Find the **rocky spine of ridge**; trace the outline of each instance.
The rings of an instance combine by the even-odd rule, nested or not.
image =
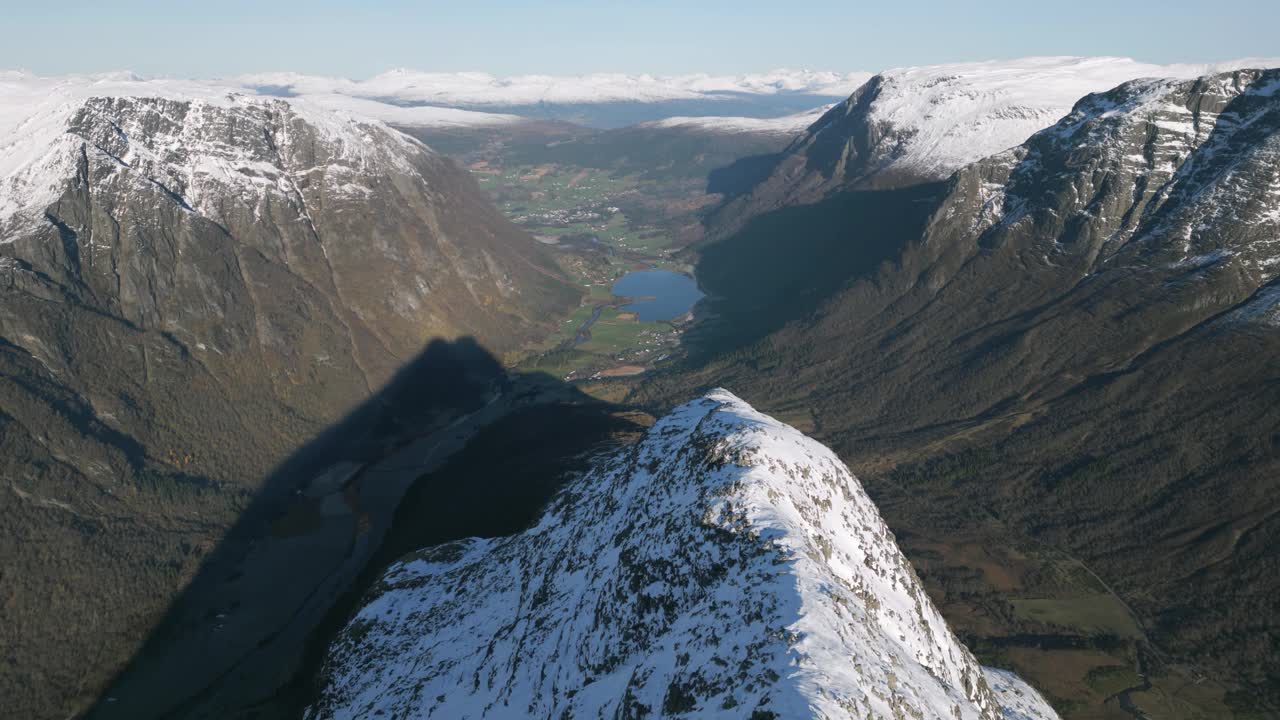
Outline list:
[[[941,618],[859,483],[831,451],[791,428],[757,412],[727,391],[718,390],[672,411],[637,444],[596,460],[589,472],[569,484],[535,527],[517,536],[431,547],[391,567],[329,652],[321,697],[308,713],[317,719],[383,715],[450,718],[709,717],[797,718],[878,717],[949,718],[1056,717],[1036,693],[1011,674],[982,669]]]

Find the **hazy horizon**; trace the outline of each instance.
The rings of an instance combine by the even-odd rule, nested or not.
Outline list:
[[[909,6],[812,1],[801,11],[760,1],[679,3],[664,0],[639,7],[608,6],[575,0],[532,5],[508,2],[463,6],[436,2],[416,3],[395,0],[359,10],[331,0],[305,3],[287,0],[264,7],[242,0],[192,7],[137,0],[104,5],[75,0],[57,7],[21,5],[5,10],[10,34],[0,49],[0,68],[22,69],[41,75],[82,74],[128,70],[140,75],[208,79],[274,71],[362,80],[396,68],[442,73],[479,72],[497,76],[594,74],[719,75],[757,74],[785,68],[836,72],[873,71],[895,67],[1045,56],[1123,56],[1150,63],[1198,63],[1277,54],[1272,28],[1280,22],[1280,5],[1249,0],[1222,3],[1207,18],[1199,3],[1166,2],[1158,12],[1097,0],[1080,0],[1069,12],[1001,0],[976,9],[930,0]]]
[[[1259,69],[1274,67],[1280,60],[1280,51],[1272,55],[1249,54],[1164,62],[1128,55],[1028,55],[1023,56],[970,58],[931,63],[915,63],[846,68],[810,67],[775,67],[757,70],[715,72],[695,69],[681,72],[671,72],[587,70],[561,73],[535,72],[500,73],[482,69],[445,70],[425,67],[401,66],[389,67],[364,75],[348,75],[308,72],[291,68],[264,68],[235,73],[202,75],[142,72],[133,67],[118,67],[78,71],[44,72],[30,66],[0,65],[0,72],[28,73],[40,77],[107,77],[119,74],[130,74],[141,80],[164,80],[206,82],[264,80],[276,75],[362,83],[398,72],[415,73],[426,75],[488,77],[498,81],[529,77],[544,77],[560,79],[612,76],[631,78],[649,77],[658,80],[704,76],[711,78],[732,78],[761,77],[777,74],[827,74],[841,76],[869,75],[903,68],[1009,63],[1028,60],[1063,58],[1094,59],[1126,59],[1142,65],[1191,66],[1239,65],[1236,61],[1256,59],[1263,62]]]

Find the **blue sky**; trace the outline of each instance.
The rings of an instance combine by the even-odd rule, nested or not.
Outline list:
[[[0,68],[22,68],[45,74],[129,69],[146,74],[209,77],[274,70],[364,78],[393,67],[441,71],[478,70],[501,75],[527,73],[575,74],[597,71],[666,74],[700,71],[731,74],[783,67],[872,71],[894,66],[1040,55],[1129,55],[1148,62],[1199,62],[1246,56],[1280,55],[1280,4],[1277,0],[1167,1],[974,2],[810,0],[803,2],[693,0],[512,2],[494,0],[333,2],[328,0],[176,0],[48,1],[0,0]]]

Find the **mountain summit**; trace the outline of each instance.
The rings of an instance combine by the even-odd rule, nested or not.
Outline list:
[[[779,207],[814,202],[847,190],[892,188],[944,180],[959,168],[1020,144],[1065,116],[1082,96],[1106,91],[1129,80],[1155,77],[1188,80],[1219,71],[1275,65],[1275,60],[1240,60],[1210,65],[1152,65],[1125,58],[1099,57],[1046,57],[1015,60],[914,67],[887,70],[872,77],[846,100],[828,110],[775,159],[769,172],[745,195],[717,213],[717,222],[736,229],[749,218]]]
[[[888,717],[944,718],[1057,717],[1035,692],[1008,673],[982,668],[949,630],[858,481],[829,449],[718,389],[662,418],[638,444],[598,459],[588,473],[569,484],[537,525],[521,535],[489,540],[475,539],[427,549],[392,567],[331,649],[322,697],[311,712],[316,717],[414,716],[450,718],[720,717],[783,718]]]

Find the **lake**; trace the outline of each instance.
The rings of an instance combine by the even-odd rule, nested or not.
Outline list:
[[[636,312],[640,320],[647,321],[673,320],[687,313],[704,294],[698,289],[696,281],[688,275],[664,270],[631,271],[613,283],[611,291],[616,296],[638,299],[622,307],[623,311]]]

